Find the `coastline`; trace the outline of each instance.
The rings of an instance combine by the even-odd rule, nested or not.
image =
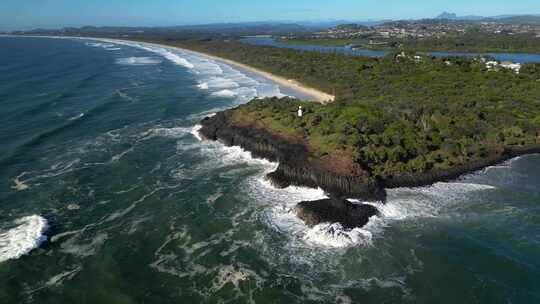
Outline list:
[[[103,41],[107,42],[140,43],[145,44],[150,46],[168,48],[204,58],[220,62],[220,63],[234,67],[265,78],[279,85],[313,98],[313,100],[323,104],[327,104],[332,102],[335,100],[335,96],[326,93],[316,89],[307,86],[293,79],[287,79],[253,67],[228,59],[201,52],[174,46],[163,44],[153,43],[135,40],[114,39],[104,38],[89,38],[88,39]],[[84,37],[76,37],[79,38],[86,38]]]
[[[305,147],[277,137],[265,130],[248,127],[235,126],[230,124],[231,109],[203,119],[201,133],[207,140],[218,140],[228,146],[238,146],[252,153],[253,157],[270,160],[279,163],[278,168],[266,176],[275,187],[284,188],[291,185],[322,189],[332,197],[340,199],[352,198],[367,201],[386,201],[386,189],[404,188],[412,188],[429,186],[439,182],[448,182],[456,180],[465,175],[476,172],[520,156],[535,154],[540,154],[540,143],[527,146],[507,148],[502,154],[490,156],[478,161],[468,163],[445,170],[412,174],[406,174],[384,179],[364,180],[331,172],[322,167],[307,163],[307,151]]]
[[[366,195],[370,199],[379,200],[383,195],[371,191],[375,190],[408,187],[416,187],[427,186],[437,182],[454,180],[465,174],[472,173],[508,160],[517,156],[540,153],[540,146],[536,145],[527,147],[520,147],[507,150],[504,154],[490,157],[483,160],[459,166],[442,171],[399,175],[386,179],[375,185],[364,184],[360,186],[356,181],[340,176],[332,176],[328,174],[319,172],[315,173],[311,170],[293,165],[288,162],[283,162],[281,158],[274,153],[280,150],[279,147],[267,147],[267,152],[259,149],[269,143],[253,142],[235,130],[226,135],[231,137],[209,136],[204,136],[212,140],[219,139],[226,142],[228,146],[239,146],[248,151],[253,153],[256,157],[280,162],[279,168],[268,176],[277,185],[294,185],[312,187],[321,187],[321,181],[325,179],[329,186],[324,190],[335,189],[337,193],[344,194]],[[133,43],[176,50],[214,61],[256,74],[277,84],[313,97],[322,104],[326,103],[324,98],[333,96],[298,83],[249,66],[244,64],[209,54],[169,45],[135,40],[115,39],[110,38],[47,36],[20,36],[24,37],[57,38],[65,38],[86,39],[114,43]],[[289,143],[283,143],[279,145],[283,147]],[[263,134],[267,137],[272,134]],[[269,153],[270,149],[274,152]]]
[[[71,38],[78,39],[85,39],[113,43],[139,43],[151,46],[171,49],[187,53],[196,56],[211,60],[240,69],[269,80],[292,91],[300,93],[302,95],[310,97],[314,101],[324,104],[332,103],[335,99],[335,96],[305,85],[293,79],[288,79],[245,64],[228,59],[205,53],[184,48],[164,44],[154,43],[136,40],[132,40],[108,38],[92,37],[68,36],[48,36],[14,35],[0,35],[3,37],[23,37],[40,38],[67,39]]]

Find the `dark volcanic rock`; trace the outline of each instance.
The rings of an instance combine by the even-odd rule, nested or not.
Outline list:
[[[229,125],[230,114],[230,110],[217,113],[215,116],[206,118],[201,121],[202,126],[200,133],[206,138],[212,140],[219,140],[228,146],[239,146],[246,150],[251,152],[253,156],[276,162],[288,162],[303,163],[307,156],[306,146],[301,145],[288,142],[271,134],[266,131],[258,129],[246,127],[237,127]]]
[[[219,140],[229,146],[239,146],[246,150],[251,152],[254,157],[264,158],[279,163],[277,170],[266,175],[275,187],[284,188],[291,185],[311,187],[315,188],[319,187],[336,197],[349,197],[375,201],[385,201],[386,193],[380,182],[363,177],[341,176],[332,173],[323,168],[311,164],[307,161],[308,155],[306,147],[300,144],[292,143],[271,134],[264,130],[246,127],[234,127],[229,123],[231,111],[218,112],[215,116],[206,118],[201,122],[202,126],[200,133],[206,138],[212,140]]]
[[[339,223],[346,229],[351,229],[359,227],[362,227],[368,223],[370,217],[375,215],[379,212],[374,206],[363,204],[364,205],[355,204],[343,199],[330,198],[316,201],[301,202],[295,207],[295,211],[298,217],[304,221],[306,225],[311,226],[326,222],[333,223]]]
[[[276,187],[286,187],[290,185],[311,187],[315,188],[319,187],[328,193],[335,197],[361,198],[362,200],[373,201],[386,201],[386,192],[381,182],[371,179],[366,180],[365,178],[345,176],[339,176],[331,173],[323,169],[312,166],[299,163],[295,163],[291,164],[286,162],[280,162],[278,168],[267,176]]]
[[[217,113],[214,117],[206,117],[202,122],[201,134],[209,140],[219,140],[229,146],[239,146],[246,150],[251,152],[254,157],[262,158],[279,163],[278,169],[267,176],[276,187],[284,188],[291,185],[311,187],[315,188],[319,187],[334,197],[348,198],[357,198],[370,201],[386,201],[386,188],[411,187],[416,187],[428,185],[441,181],[453,180],[463,174],[472,172],[501,162],[520,155],[535,153],[540,153],[540,144],[536,144],[525,147],[516,147],[508,148],[502,153],[496,153],[481,160],[444,170],[410,174],[399,174],[382,178],[369,177],[361,174],[341,176],[309,161],[307,149],[304,145],[288,141],[272,134],[265,130],[247,126],[239,127],[231,123],[232,109]]]
[[[423,173],[403,174],[387,178],[384,182],[385,188],[416,187],[430,185],[437,182],[454,180],[465,174],[474,172],[482,169],[511,159],[521,155],[540,153],[540,144],[536,144],[525,147],[516,147],[508,148],[501,154],[497,154],[488,156],[483,159],[465,164],[456,166],[445,170],[437,171],[432,171]]]

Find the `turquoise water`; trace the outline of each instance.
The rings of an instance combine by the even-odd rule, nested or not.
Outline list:
[[[287,48],[304,51],[314,51],[324,53],[331,53],[344,54],[353,56],[376,57],[382,57],[389,53],[388,51],[378,50],[360,49],[349,46],[338,47],[314,45],[293,44],[276,41],[272,37],[264,36],[253,36],[241,39],[241,41],[248,44],[270,46],[282,48]],[[438,57],[460,56],[469,57],[477,57],[483,55],[488,55],[499,61],[508,61],[518,63],[540,63],[540,54],[516,53],[488,53],[460,52],[448,52],[434,51],[428,53],[433,56]]]
[[[390,190],[388,205],[378,206],[382,213],[361,230],[345,231],[334,225],[321,225],[309,230],[290,211],[296,202],[325,196],[320,190],[299,188],[274,189],[262,177],[277,164],[252,159],[248,152],[197,139],[197,123],[202,117],[259,96],[292,94],[265,80],[198,57],[161,48],[70,39],[0,38],[0,293],[0,303],[430,303],[540,303],[540,155],[519,158],[451,183],[441,183],[426,188]]]

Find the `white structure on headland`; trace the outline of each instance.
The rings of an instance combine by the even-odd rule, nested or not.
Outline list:
[[[500,66],[507,69],[513,70],[514,72],[518,74],[520,73],[521,65],[520,63],[515,63],[507,61],[503,62],[501,62]]]
[[[504,61],[500,63],[496,61],[490,61],[486,62],[486,68],[490,71],[497,70],[498,67],[509,69],[513,71],[517,74],[519,74],[520,73],[521,65],[520,63],[513,63],[508,61]]]
[[[298,117],[303,117],[303,110],[301,106],[299,106],[298,111]]]

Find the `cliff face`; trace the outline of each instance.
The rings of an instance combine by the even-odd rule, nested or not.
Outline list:
[[[279,163],[277,170],[267,175],[275,186],[283,188],[290,185],[305,186],[315,188],[320,187],[333,197],[350,198],[357,198],[372,201],[384,201],[386,197],[385,188],[410,187],[417,187],[430,185],[436,182],[453,180],[464,174],[473,172],[504,161],[520,155],[535,153],[540,153],[540,145],[535,145],[524,147],[507,148],[504,153],[492,155],[478,161],[455,167],[442,171],[398,175],[379,180],[365,178],[361,177],[337,175],[320,166],[314,165],[308,159],[307,149],[304,145],[292,143],[269,133],[264,130],[245,127],[233,127],[230,122],[231,110],[218,113],[215,117],[205,118],[202,122],[203,127],[200,132],[207,138],[213,140],[220,140],[228,146],[237,145],[251,152],[256,157],[263,158]]]
[[[337,197],[357,198],[369,201],[384,201],[386,198],[386,193],[383,187],[377,182],[369,180],[347,176],[338,176],[316,167],[300,165],[293,165],[286,163],[281,163],[276,171],[267,175],[273,183],[277,186],[285,187],[289,185],[304,186],[315,188],[320,187],[332,196]]]
[[[496,155],[492,155],[478,161],[458,166],[442,171],[436,171],[423,173],[405,174],[385,179],[384,184],[385,188],[412,187],[418,187],[430,185],[436,182],[450,181],[456,179],[465,174],[474,172],[490,166],[492,166],[521,155],[540,153],[540,145],[534,145],[526,147],[520,147],[508,148],[504,153]]]
[[[290,142],[271,134],[264,130],[245,127],[236,127],[231,125],[230,121],[231,111],[223,111],[212,117],[206,118],[201,122],[202,127],[200,131],[203,136],[211,140],[219,140],[229,146],[237,145],[250,152],[253,156],[270,160],[279,163],[278,169],[267,176],[276,187],[284,188],[291,185],[311,187],[315,188],[319,187],[334,197],[345,197],[376,201],[385,201],[386,193],[380,183],[365,178],[349,176],[341,176],[333,173],[321,167],[309,162],[307,150],[304,145]]]
[[[302,163],[306,161],[307,153],[306,148],[302,145],[290,143],[271,134],[263,130],[242,127],[242,128],[232,126],[230,122],[231,110],[220,112],[214,116],[205,118],[201,123],[202,127],[200,133],[209,140],[219,140],[228,146],[239,146],[246,150],[251,152],[255,157],[267,159],[274,162],[279,162],[286,161]]]

